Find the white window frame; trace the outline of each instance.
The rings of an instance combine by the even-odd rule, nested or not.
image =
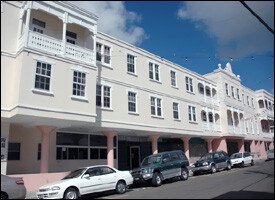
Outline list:
[[[98,59],[97,61],[97,54],[96,57],[96,62],[100,63],[102,65],[112,69],[111,64],[112,66],[112,62],[111,55],[112,57],[111,53],[112,55],[112,46],[110,45],[104,44],[100,42],[96,42],[96,53],[100,53],[101,57],[101,58],[100,62]],[[108,47],[109,49],[109,55],[105,54],[105,47]],[[105,56],[109,56],[110,60],[109,58],[109,63],[106,63],[105,60]],[[98,51],[97,45],[101,45],[100,51]]]
[[[247,96],[247,105],[250,106],[249,100],[249,96]]]
[[[127,97],[128,101],[127,100],[128,105],[127,103],[127,109],[129,114],[133,114],[138,115],[138,105],[137,101],[138,99],[138,95],[137,91],[130,89],[132,90],[126,90]],[[135,105],[136,111],[135,112],[131,111],[129,111],[129,92],[136,94],[135,95]]]
[[[72,31],[66,30],[66,43],[73,45],[77,45],[77,33],[76,33]],[[74,38],[70,36],[67,35],[67,32],[70,32],[76,34],[76,38]],[[68,42],[67,40],[73,41],[75,43]]]
[[[160,65],[155,62],[151,61],[150,60],[148,64],[149,70],[149,80],[152,81],[156,82],[161,83],[161,72],[160,74],[161,69]],[[152,71],[153,75],[153,78],[150,77],[150,70],[151,72],[150,67],[150,63],[153,69]],[[157,75],[156,71],[156,67],[158,67],[158,81],[156,78],[156,73]]]
[[[192,105],[188,105],[187,110],[188,108],[188,118],[189,122],[193,123],[197,123],[197,116],[196,112],[197,114],[196,110],[196,106]],[[189,116],[191,113],[191,120],[190,120]],[[195,120],[194,118],[195,115]]]
[[[177,102],[173,101],[172,103],[173,115],[173,119],[176,121],[180,121],[181,120],[180,113],[180,106],[179,102]],[[178,118],[175,118],[174,115],[175,110],[178,114]],[[174,109],[174,104],[177,104],[177,110]]]
[[[41,20],[34,17],[33,16],[31,23],[31,27],[32,25],[31,30],[36,33],[43,34],[45,33],[46,23],[46,22]],[[33,20],[37,20],[41,22],[45,23],[45,27],[43,27],[33,23]],[[35,29],[37,30],[34,30]]]
[[[194,86],[193,81],[194,79],[188,76],[185,76],[185,88],[187,92],[194,93]],[[188,90],[187,88],[188,85]],[[191,90],[192,87],[192,92]]]
[[[229,96],[231,96],[229,94],[228,83],[225,83],[225,87],[226,95]]]
[[[163,118],[163,98],[162,98],[158,96],[150,96],[150,109],[151,117],[158,118]],[[151,109],[152,109],[151,106],[152,108],[151,99],[152,98],[156,99],[154,100],[155,114],[155,115],[152,114]],[[158,115],[158,109],[157,100],[161,100],[160,101],[161,115]]]
[[[112,110],[112,86],[110,85],[101,83],[101,84],[99,83],[95,84],[101,86],[101,106],[96,105],[97,107],[103,109],[108,110]],[[110,89],[110,97],[109,95],[110,101],[110,107],[105,107],[104,104],[104,87],[109,87]]]
[[[127,54],[127,73],[131,75],[137,76],[137,69],[136,64],[137,66],[137,60],[135,55],[128,53]],[[134,69],[134,72],[129,71],[128,68],[128,64],[133,65]],[[135,63],[129,63],[128,60],[128,56],[134,57],[133,58],[133,62]]]
[[[236,90],[237,94],[237,97],[239,101],[240,99],[240,95],[238,87]]]
[[[171,86],[177,88],[177,84],[176,71],[170,70],[171,82]],[[173,78],[172,73],[174,73],[174,77]],[[174,86],[173,84],[174,82]]]
[[[84,86],[84,96],[81,95],[73,94],[74,92],[74,87],[71,89],[73,89],[72,96],[75,97],[80,98],[78,97],[82,98],[86,98],[86,90],[87,74],[85,72],[77,70],[74,70],[73,73],[73,85],[75,84],[77,85]],[[74,81],[75,77],[75,71],[77,74],[77,78],[76,76],[77,81],[76,82]],[[85,74],[84,81],[84,83],[82,83],[83,80],[81,79],[83,79],[82,75]],[[81,77],[79,77],[78,77],[78,73],[81,73]],[[80,84],[78,81],[78,79],[80,78],[81,82]],[[81,94],[81,89],[80,92]],[[76,90],[77,92],[77,89]]]
[[[51,85],[52,79],[51,80],[52,72],[53,64],[51,64],[51,63],[39,60],[36,60],[35,71],[34,86],[33,92],[34,90],[43,92],[47,93],[51,93],[51,87],[52,89]],[[49,78],[49,90],[38,88],[35,87],[36,77],[36,75],[41,76],[39,77]],[[51,65],[50,76],[46,75],[43,75],[42,72],[38,74],[37,71],[37,66],[38,62],[41,63],[41,71],[42,69],[42,64],[46,64],[46,69],[47,71],[47,66],[48,64]]]
[[[234,87],[235,86],[231,86],[231,94],[233,98],[235,98]]]

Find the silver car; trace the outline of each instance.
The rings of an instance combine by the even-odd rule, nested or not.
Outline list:
[[[25,199],[26,195],[26,187],[24,186],[24,182],[22,178],[16,177],[11,177],[4,175],[1,174],[1,199]]]
[[[267,160],[274,160],[274,149],[270,149],[272,150],[268,150],[267,153]]]

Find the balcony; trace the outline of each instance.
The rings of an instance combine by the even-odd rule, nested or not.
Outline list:
[[[203,122],[203,126],[204,130],[209,131],[221,131],[220,124],[216,123],[217,124],[211,123]]]

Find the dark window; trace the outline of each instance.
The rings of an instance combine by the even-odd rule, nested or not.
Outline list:
[[[114,173],[116,172],[112,169],[108,167],[101,167],[101,175],[112,174],[110,173]]]
[[[135,73],[135,63],[134,56],[129,54],[127,54],[127,71],[133,73]]]
[[[101,171],[99,167],[94,167],[96,168],[89,168],[85,173],[85,174],[89,174],[89,176],[97,176],[101,175],[101,172],[99,171]]]
[[[107,150],[105,147],[104,149],[100,149],[100,158],[98,159],[107,159]]]
[[[39,26],[43,28],[45,28],[46,23],[37,19],[33,18],[32,23],[35,25]]]
[[[179,158],[178,154],[175,152],[173,153],[171,153],[171,161],[178,160]]]
[[[99,159],[99,149],[97,148],[91,148],[90,151],[90,159]]]
[[[66,36],[70,37],[74,39],[77,39],[77,34],[73,32],[69,31],[66,31]]]
[[[38,61],[37,64],[36,68],[35,83],[35,88],[49,91],[50,90],[49,85],[50,87],[51,68],[51,65],[46,63],[43,63]]]
[[[21,144],[19,143],[9,143],[8,150],[8,160],[20,160],[20,148]]]
[[[170,160],[170,155],[168,154],[164,154],[162,159],[164,163],[165,162],[169,162]]]
[[[60,132],[56,134],[56,144],[59,145],[64,145],[81,146],[88,146],[88,135],[84,134],[80,134],[66,133],[60,133]]]
[[[38,144],[38,149],[37,160],[41,160],[41,143]]]
[[[90,146],[101,146],[106,147],[107,145],[107,138],[106,136],[94,135],[90,135]]]

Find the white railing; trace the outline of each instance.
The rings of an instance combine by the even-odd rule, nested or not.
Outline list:
[[[77,60],[82,61],[89,63],[92,63],[93,61],[93,51],[85,48],[82,48],[78,46],[67,43],[66,46],[66,56]]]
[[[29,30],[28,42],[28,46],[30,47],[44,51],[47,51],[54,54],[58,54],[58,55],[62,54],[62,41],[42,34],[30,31]]]
[[[230,133],[234,133],[234,126],[230,125],[228,125],[228,132]]]
[[[206,130],[208,130],[208,123],[207,122],[203,122],[203,128]]]
[[[241,134],[241,128],[239,127],[235,127],[235,133],[237,134]]]
[[[221,125],[218,123],[216,123],[215,126],[215,131],[221,131]]]

